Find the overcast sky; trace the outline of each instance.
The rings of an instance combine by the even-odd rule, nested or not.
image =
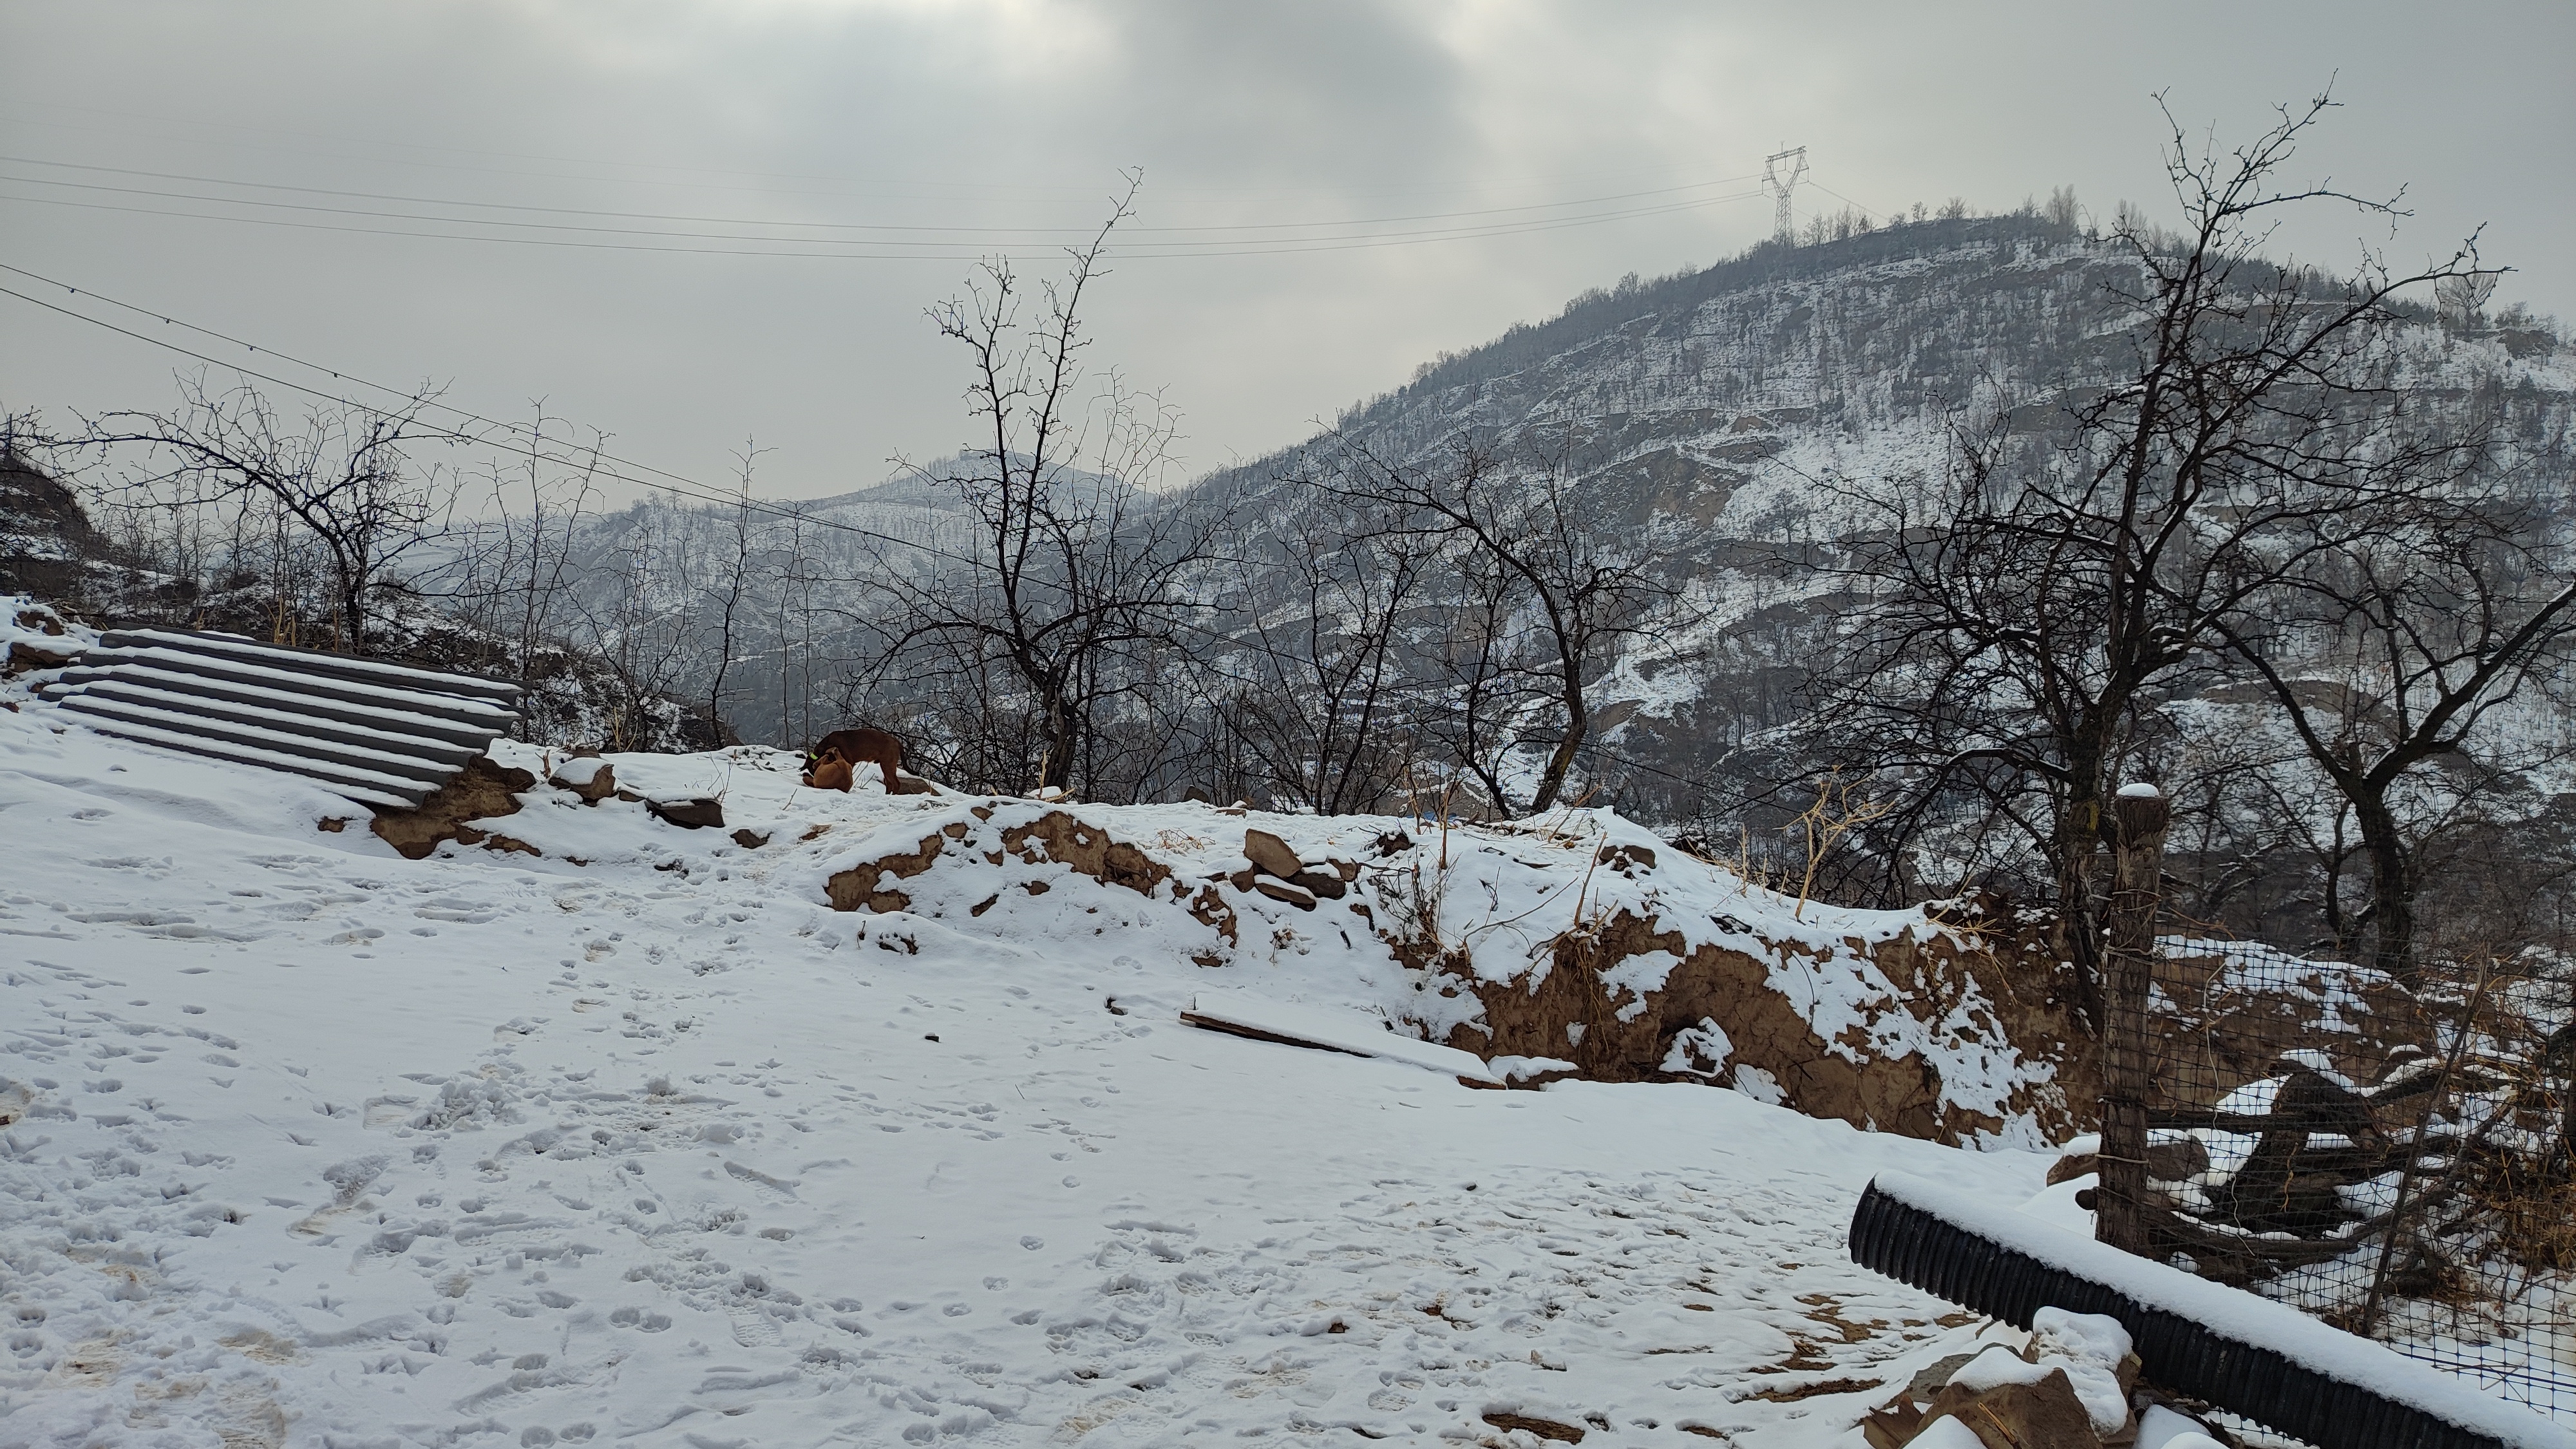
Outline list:
[[[698,479],[723,480],[747,436],[760,443],[760,493],[809,497],[880,481],[897,455],[931,459],[967,441],[964,357],[923,316],[996,247],[1033,275],[1053,269],[1049,248],[1101,222],[1123,167],[1144,172],[1136,222],[1089,307],[1094,361],[1177,406],[1191,473],[1282,446],[1444,349],[1470,348],[1592,286],[1709,263],[1765,235],[1773,209],[1754,189],[1766,153],[1803,144],[1812,170],[1799,211],[1966,201],[1993,211],[2064,184],[2104,217],[2124,197],[2170,217],[2153,92],[2189,123],[2238,139],[2330,81],[2343,105],[2301,159],[2308,172],[2364,192],[2406,188],[2417,215],[2398,236],[2320,211],[2285,240],[2310,259],[2342,266],[2364,235],[2415,261],[2484,223],[2486,257],[2518,268],[2496,298],[2575,320],[2576,4],[1659,4],[972,0],[517,0],[411,5],[0,0],[0,262],[375,381],[445,383],[450,400],[483,413],[551,412],[612,434],[618,452]],[[0,404],[66,423],[74,411],[168,405],[176,355],[0,296]],[[0,284],[228,357],[248,355],[16,276]]]

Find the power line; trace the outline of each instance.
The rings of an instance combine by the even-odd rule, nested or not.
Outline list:
[[[1810,182],[1820,190],[1860,210],[1864,216],[1873,215],[1890,216],[1895,214],[1877,210],[1824,186],[1820,183]]]
[[[50,108],[185,127],[189,142],[206,143],[209,131],[221,130],[375,146],[400,151],[497,158],[636,172],[660,172],[703,177],[817,181],[914,191],[945,196],[1010,196],[1062,200],[1093,200],[1092,192],[988,182],[857,176],[830,173],[751,170],[507,151],[312,132],[194,116],[178,117],[56,102]],[[617,185],[653,185],[791,195],[852,196],[855,192],[729,185],[701,180],[668,180],[647,176],[593,176],[396,158],[389,163],[420,168],[555,180],[595,180]],[[1474,183],[1428,184],[1417,182],[1380,185],[1349,185],[1333,188],[1333,194],[1380,195],[1471,195],[1487,189]],[[1170,198],[1308,195],[1259,186],[1180,185],[1157,188],[1157,195]],[[1,118],[18,124],[158,140],[169,135],[2,114]],[[384,165],[385,157],[252,142],[257,149]],[[1606,177],[1659,177],[1672,175],[1672,167],[1587,168],[1587,174]]]
[[[779,227],[833,231],[1088,237],[1096,226],[1049,228],[921,225],[780,220],[494,202],[261,182],[0,154],[0,162],[201,185],[430,206],[624,220],[678,222],[737,227]],[[1750,175],[1718,178],[1681,185],[1492,208],[1305,222],[1224,223],[1193,226],[1133,226],[1127,230],[1139,234],[1186,234],[1309,231],[1319,228],[1377,226],[1548,211],[1677,194],[1753,179]],[[288,204],[135,188],[114,188],[34,177],[7,177],[22,183],[100,190],[129,190],[136,194],[238,205],[292,206]],[[469,220],[464,218],[417,217],[422,220]]]
[[[603,468],[595,469],[611,479],[662,492],[831,528],[970,565],[981,562],[924,544],[734,494],[712,492],[692,478],[599,450],[584,453],[594,464],[609,463],[655,476],[650,479]],[[453,427],[436,430],[434,436],[470,446],[487,447],[537,461],[577,467],[582,460],[544,450],[542,435],[522,424],[495,419],[268,348],[268,355],[390,396],[403,397],[488,431],[474,434]],[[403,414],[195,350],[2,286],[0,293],[164,350],[381,418],[399,418]],[[174,318],[2,262],[0,269],[81,295],[91,296],[124,310],[260,353],[258,345]],[[535,441],[529,446],[517,446],[501,439],[524,432]]]
[[[510,227],[530,230],[631,235],[679,240],[725,240],[763,244],[749,247],[669,246],[548,236],[501,235],[327,223],[32,196],[0,194],[0,199],[71,208],[344,233],[575,249],[852,260],[971,260],[995,254],[992,248],[929,252],[892,252],[883,248],[937,246],[939,238],[902,241],[742,235],[426,216],[186,194],[19,177],[0,177],[14,182],[240,207],[258,207],[450,226]],[[1526,235],[1702,209],[1759,194],[1742,192],[1578,216],[1392,233],[1357,233],[1340,237],[1219,239],[1133,243],[1118,249],[1123,254],[1176,259],[1350,251]],[[814,250],[823,247],[878,250]]]

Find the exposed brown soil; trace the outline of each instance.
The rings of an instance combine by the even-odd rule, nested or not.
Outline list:
[[[530,771],[500,766],[487,756],[477,756],[413,810],[377,810],[370,825],[375,833],[408,859],[426,859],[442,841],[457,840],[470,845],[485,840],[486,833],[467,826],[465,822],[515,814],[521,807],[515,794],[535,788],[537,778]],[[509,846],[532,853],[534,848],[513,840]]]
[[[1582,1428],[1542,1418],[1509,1412],[1489,1412],[1482,1415],[1483,1421],[1496,1428],[1507,1431],[1517,1430],[1527,1432],[1547,1440],[1568,1443],[1579,1443],[1586,1435]]]
[[[1062,811],[1052,811],[1034,822],[1003,831],[1004,848],[1032,862],[1042,858],[1062,863],[1103,882],[1148,894],[1170,876],[1170,869],[1131,844],[1115,840],[1097,828]],[[1043,856],[1031,848],[1032,841],[1043,848]]]
[[[1238,926],[1236,914],[1214,886],[1203,886],[1191,900],[1189,907],[1192,917],[1212,928],[1231,946],[1238,943]],[[1194,959],[1202,966],[1221,965],[1222,958],[1210,953]]]
[[[905,880],[927,871],[948,842],[942,833],[925,834],[914,852],[890,854],[874,862],[836,873],[826,881],[827,897],[832,908],[839,911],[865,909],[877,913],[909,910],[911,898],[901,891],[880,888],[886,875]]]
[[[1883,1380],[1861,1380],[1844,1378],[1820,1381],[1790,1388],[1766,1388],[1751,1394],[1750,1398],[1774,1402],[1798,1402],[1809,1398],[1866,1392],[1883,1386]]]
[[[996,864],[1007,855],[1017,855],[1024,863],[1057,862],[1098,880],[1149,895],[1171,876],[1169,868],[1138,849],[1063,811],[1051,811],[1037,820],[1002,831],[1000,851],[987,854]],[[885,888],[885,876],[903,880],[927,871],[949,842],[963,839],[970,831],[963,822],[953,822],[939,832],[924,836],[915,851],[893,854],[833,875],[827,882],[827,895],[834,910],[909,910],[910,898],[902,891]],[[1026,887],[1033,895],[1047,890],[1044,882],[1027,882]]]
[[[2278,1058],[2295,1048],[2324,1051],[2343,1074],[2359,1082],[2378,1081],[2397,1047],[2418,1047],[2433,1037],[2423,1009],[2410,993],[2382,976],[2334,963],[2281,964],[2263,968],[2267,989],[2247,989],[2242,972],[2233,985],[2224,974],[2228,961],[2217,956],[2160,956],[2153,964],[2153,981],[2172,1008],[2149,1015],[2150,1057],[2158,1064],[2157,1085],[2164,1098],[2150,1106],[2206,1107],[2237,1086],[2279,1074]],[[2360,1003],[2345,1002],[2334,1023],[2321,1022],[2314,996],[2334,986],[2352,988]]]
[[[1474,980],[1452,966],[1457,982],[1482,1000],[1490,1037],[1469,1024],[1454,1028],[1447,1044],[1487,1055],[1549,1056],[1573,1061],[1581,1078],[1609,1081],[1686,1080],[1663,1069],[1677,1034],[1712,1019],[1733,1045],[1731,1063],[1764,1070],[1780,1084],[1789,1105],[1811,1116],[1842,1119],[1856,1126],[1953,1143],[2003,1126],[1999,1117],[1950,1104],[1937,1072],[1917,1054],[1847,1058],[1818,1036],[1791,999],[1771,987],[1766,963],[1747,953],[1706,943],[1692,949],[1681,932],[1657,930],[1657,919],[1622,912],[1587,932],[1568,932],[1553,943],[1552,970],[1508,983]],[[1985,1023],[2026,1055],[2057,1062],[2061,1084],[2073,1069],[2073,1021],[2051,1002],[2023,1000],[2002,960],[1946,932],[1926,929],[1864,950],[1891,980],[1903,1008],[1929,1020],[1946,1014],[1973,982],[2004,1020]],[[1601,974],[1633,956],[1658,952],[1684,957],[1641,1012],[1619,1019],[1630,998],[1614,999]],[[2071,1089],[2064,1097],[2026,1094],[2009,1104],[2053,1133],[2074,1130],[2072,1103],[2088,1103]]]

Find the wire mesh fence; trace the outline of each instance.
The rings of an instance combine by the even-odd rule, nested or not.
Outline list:
[[[2571,1182],[2570,1127],[2576,1127],[2576,1099],[2568,1080],[2576,1049],[2562,990],[2488,966],[2406,986],[2370,966],[2308,960],[2255,944],[2168,937],[2156,955],[2148,1028],[2150,1250],[2199,1274],[2281,1300],[2552,1415],[2576,1423],[2576,1182]]]

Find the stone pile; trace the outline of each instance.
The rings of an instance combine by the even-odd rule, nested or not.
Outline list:
[[[2134,1445],[2141,1449],[2216,1449],[2218,1432],[2163,1403],[2160,1394],[2139,1384],[2140,1361],[2124,1328],[2113,1318],[2044,1307],[2037,1312],[2028,1344],[2018,1353],[2002,1344],[1941,1360],[1918,1374],[1900,1395],[1862,1421],[1863,1434],[1872,1449],[2097,1449],[2113,1445]]]
[[[1258,829],[1245,831],[1244,854],[1250,865],[1227,878],[1239,890],[1254,891],[1302,910],[1314,910],[1319,899],[1342,899],[1360,872],[1357,862],[1327,859],[1307,862],[1280,836]]]

